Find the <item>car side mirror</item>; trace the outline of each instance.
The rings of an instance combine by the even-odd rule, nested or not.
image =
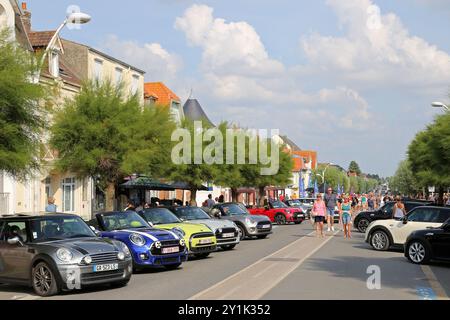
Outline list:
[[[402,218],[402,221],[405,226],[408,222],[408,219],[406,215],[405,217]]]
[[[101,232],[94,227],[92,226],[90,226],[91,229],[96,235],[97,236],[99,237],[101,234]]]
[[[14,245],[21,244],[19,245],[23,246],[23,244],[19,237],[17,236],[10,238],[6,242],[10,245]]]
[[[221,215],[221,211],[218,209],[213,209],[210,211],[211,215],[212,216],[218,219],[220,219],[222,214]]]

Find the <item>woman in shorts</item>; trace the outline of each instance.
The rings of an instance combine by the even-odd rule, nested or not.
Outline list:
[[[351,238],[351,223],[352,219],[351,210],[351,204],[350,197],[346,196],[341,206],[341,220],[343,225],[344,233],[344,237],[347,238]]]
[[[323,229],[326,213],[326,206],[324,201],[323,200],[322,195],[318,194],[317,197],[316,201],[314,203],[311,213],[315,220],[316,234],[318,238],[320,236],[324,238]]]

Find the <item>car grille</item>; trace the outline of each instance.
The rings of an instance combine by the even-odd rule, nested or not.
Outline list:
[[[199,253],[215,251],[217,248],[217,246],[215,245],[209,245],[205,246],[199,246],[191,248],[191,251],[194,253]]]
[[[198,239],[214,237],[216,236],[213,233],[209,232],[205,232],[203,233],[198,233],[193,235],[190,240],[191,244],[193,239]],[[212,245],[208,244],[199,244],[198,242],[197,247],[209,247]],[[192,246],[190,246],[191,248],[192,250]]]
[[[113,262],[118,261],[118,257],[117,256],[118,252],[109,252],[107,253],[103,253],[90,255],[92,259],[92,263],[95,264]]]
[[[260,221],[262,222],[258,222],[257,227],[257,229],[267,230],[271,230],[272,229],[272,225],[270,221]],[[263,228],[264,225],[270,225],[270,228]]]
[[[83,284],[95,283],[96,282],[105,280],[112,279],[122,278],[124,272],[123,268],[118,270],[108,271],[103,272],[91,273],[86,273],[81,275],[81,280]]]
[[[155,260],[155,263],[153,264],[157,265],[172,264],[179,263],[180,261],[179,257],[173,257],[169,258],[163,258]]]
[[[238,235],[238,231],[235,230],[237,229],[231,228],[224,228],[223,230],[222,228],[222,233],[218,233],[220,232],[216,231],[216,237],[219,243],[221,238],[222,240],[222,235],[224,234],[231,233],[235,235],[236,238]],[[225,238],[224,239],[228,240],[231,238]]]
[[[180,245],[179,242],[179,240],[168,240],[166,241],[160,241],[162,246],[159,249],[154,246],[152,246],[150,253],[155,256],[158,256],[163,255],[161,256],[168,255],[177,254],[177,253],[162,254],[162,248],[179,246],[179,250],[178,254],[179,254],[184,252],[185,248],[185,247]]]

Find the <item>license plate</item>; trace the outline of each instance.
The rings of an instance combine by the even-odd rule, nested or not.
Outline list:
[[[167,248],[162,248],[162,253],[165,254],[175,253],[179,252],[179,247],[169,247]]]
[[[199,244],[211,244],[213,242],[212,239],[200,239],[199,242]]]
[[[268,225],[263,225],[262,228],[264,229],[268,229],[272,226]]]
[[[93,267],[93,271],[96,272],[101,272],[117,270],[119,269],[119,265],[117,264],[107,264],[103,265],[94,265]]]
[[[234,233],[226,233],[221,236],[224,238],[230,238],[234,237]]]

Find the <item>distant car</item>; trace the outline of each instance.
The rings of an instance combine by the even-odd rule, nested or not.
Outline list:
[[[404,254],[410,261],[416,264],[426,264],[431,260],[450,261],[450,218],[442,226],[432,229],[419,230],[410,234],[405,244]]]
[[[197,257],[205,257],[206,254],[216,251],[217,241],[215,234],[206,226],[204,224],[186,223],[183,222],[172,212],[168,208],[159,207],[147,209],[139,213],[149,224],[156,228],[175,232],[180,234],[180,237],[183,237],[186,242],[187,247],[190,253]]]
[[[211,216],[221,219],[233,221],[239,228],[239,236],[241,240],[245,239],[247,237],[256,237],[259,239],[263,239],[272,233],[272,224],[270,220],[267,216],[259,215],[251,215],[243,204],[239,203],[222,203],[214,205],[210,212]]]
[[[226,250],[230,250],[234,248],[240,241],[239,233],[239,229],[234,222],[226,220],[212,219],[206,212],[200,208],[196,207],[187,207],[175,206],[169,208],[174,214],[184,222],[189,222],[199,224],[203,224],[209,228],[215,235],[217,240],[217,246],[221,248]]]
[[[305,220],[305,216],[303,212],[300,208],[289,207],[284,203],[278,200],[270,201],[266,207],[258,208],[254,208],[248,209],[251,215],[263,215],[269,217],[270,221],[279,224],[277,225],[282,225],[291,223],[300,224]]]
[[[392,219],[393,213],[393,209],[395,202],[387,202],[384,206],[374,211],[364,211],[359,213],[354,219],[353,224],[359,232],[364,233],[371,222],[378,220]],[[410,201],[406,201],[402,203],[404,203],[406,212],[409,212],[416,207],[427,205],[431,205],[433,203],[429,202]]]
[[[110,284],[117,286],[125,286],[130,280],[132,273],[131,254],[127,247],[119,241],[98,238],[92,229],[78,216],[65,214],[54,214],[43,216],[14,216],[0,218],[0,283],[19,284],[32,287],[37,295],[46,297],[58,294],[62,290],[80,289],[89,285]]]
[[[98,213],[96,216],[97,225],[100,231],[101,237],[108,238],[120,241],[126,245],[131,252],[133,260],[133,268],[138,269],[148,267],[164,267],[170,270],[177,269],[187,258],[188,253],[185,241],[180,235],[169,231],[153,228],[140,216],[135,211],[129,211],[125,212],[114,212]]]
[[[311,216],[311,212],[314,204],[315,199],[313,198],[302,198],[300,199],[293,199],[285,200],[284,202],[287,206],[292,207],[296,207],[301,208],[304,213],[305,213],[305,218],[310,220]]]
[[[411,211],[401,220],[396,220],[392,219],[386,220],[378,220],[371,223],[366,230],[365,239],[376,251],[385,251],[394,246],[398,246],[403,247],[411,233],[418,230],[438,228],[446,221],[450,218],[450,208],[429,206],[422,206],[415,208]]]

